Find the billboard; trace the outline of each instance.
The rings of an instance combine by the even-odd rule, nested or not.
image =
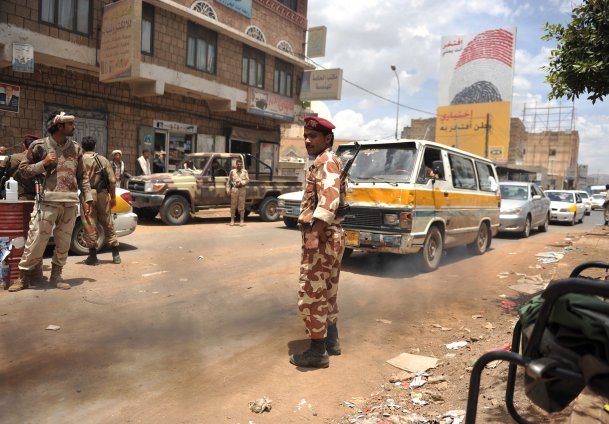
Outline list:
[[[323,26],[319,26],[308,29],[307,48],[307,57],[311,58],[324,57],[325,55],[326,42],[327,32],[327,27]]]
[[[481,156],[485,156],[499,164],[507,163],[509,143],[512,91],[514,71],[516,28],[499,28],[476,33],[441,37],[441,53],[438,107],[436,125],[436,137],[438,142],[456,147]]]
[[[256,88],[250,87],[248,91],[248,112],[250,113],[290,122],[294,121],[294,103],[293,99],[289,98],[273,93]]]

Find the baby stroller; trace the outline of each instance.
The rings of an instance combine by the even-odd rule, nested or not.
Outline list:
[[[508,375],[505,399],[507,410],[516,423],[533,424],[518,413],[514,405],[514,393],[518,365],[525,369],[525,393],[533,403],[548,412],[559,412],[576,398],[586,386],[600,396],[609,397],[609,302],[609,282],[582,278],[581,274],[585,269],[600,268],[609,271],[609,263],[595,261],[583,263],[576,267],[568,278],[556,281],[549,285],[542,295],[533,298],[519,309],[520,317],[514,328],[511,351],[492,351],[481,356],[475,363],[471,374],[465,420],[465,424],[474,424],[476,420],[481,374],[489,362],[500,360],[509,362]],[[522,345],[522,353],[518,352]]]

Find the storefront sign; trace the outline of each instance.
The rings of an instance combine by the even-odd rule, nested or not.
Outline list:
[[[327,29],[325,26],[320,26],[308,29],[307,48],[307,56],[310,58],[314,58],[321,57],[325,56],[326,39]]]
[[[154,120],[153,123],[153,127],[156,129],[160,129],[167,130],[171,132],[183,133],[188,134],[197,134],[197,126],[189,124],[174,122],[170,121]]]
[[[99,53],[100,71],[99,80],[105,82],[127,81],[139,77],[139,69],[141,52],[141,0],[122,0],[105,5],[102,21],[100,49]]]
[[[217,0],[217,2],[251,19],[252,11],[252,0]]]
[[[17,43],[13,43],[13,62],[12,67],[13,71],[33,73],[34,69],[34,50],[33,46],[29,44]]]
[[[317,100],[341,100],[342,76],[342,69],[336,68],[338,69],[317,70],[311,71],[304,71],[302,82],[300,100],[306,101]]]
[[[20,87],[15,85],[7,84],[0,82],[0,111],[4,111],[18,113],[19,111],[20,91]]]
[[[289,122],[294,121],[294,101],[290,98],[255,88],[250,88],[248,93],[249,105],[248,112],[254,114],[265,116]]]

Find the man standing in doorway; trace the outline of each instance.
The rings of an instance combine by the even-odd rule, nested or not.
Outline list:
[[[236,168],[231,170],[226,182],[226,190],[227,194],[230,194],[231,200],[231,205],[230,209],[231,217],[230,225],[234,226],[235,213],[238,209],[240,216],[240,226],[244,226],[245,210],[246,185],[249,183],[248,171],[243,168],[243,163],[241,159],[237,159],[236,164]]]
[[[311,341],[310,348],[302,353],[290,355],[290,362],[298,367],[325,368],[329,366],[329,355],[340,355],[341,351],[336,323],[338,317],[337,294],[341,262],[344,251],[344,234],[340,224],[344,218],[336,214],[340,205],[344,202],[346,191],[341,179],[340,161],[331,149],[334,138],[332,130],[336,127],[330,122],[320,117],[306,117],[305,121],[304,136],[305,146],[312,164],[307,170],[304,195],[301,204],[301,211],[298,220],[302,235],[302,250],[299,283],[298,307],[304,321],[306,332]]]
[[[71,285],[62,279],[62,270],[66,263],[73,229],[75,223],[79,198],[78,189],[82,200],[84,218],[89,216],[91,210],[92,196],[88,177],[85,171],[82,148],[75,142],[68,139],[76,129],[74,116],[57,111],[52,113],[45,122],[49,136],[35,141],[31,144],[19,166],[19,170],[24,178],[32,179],[36,177],[41,179],[41,198],[31,216],[28,234],[22,258],[19,264],[20,275],[9,288],[9,291],[18,291],[29,287],[36,267],[41,261],[49,239],[53,235],[55,243],[50,283],[60,289],[70,289]]]
[[[151,175],[150,155],[150,151],[148,149],[144,149],[141,156],[137,159],[136,164],[136,176],[145,175]]]
[[[160,152],[155,153],[155,158],[153,162],[153,173],[164,173],[165,171],[165,160],[166,152],[163,150],[158,151]]]
[[[99,264],[97,257],[97,248],[98,236],[97,223],[103,228],[106,244],[112,248],[112,255],[114,264],[120,264],[121,260],[118,247],[119,243],[113,225],[111,209],[116,205],[115,193],[116,183],[115,176],[109,161],[105,157],[95,153],[96,141],[93,137],[86,136],[82,140],[81,145],[84,151],[83,157],[86,170],[92,189],[91,191],[93,200],[91,215],[82,220],[85,233],[85,241],[90,253],[84,263],[91,266]]]

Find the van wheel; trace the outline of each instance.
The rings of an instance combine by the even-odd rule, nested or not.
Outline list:
[[[524,228],[522,232],[521,233],[521,237],[524,238],[528,238],[530,234],[531,228],[531,217],[529,216],[527,216],[525,222]]]
[[[547,215],[543,225],[542,223],[542,225],[538,227],[538,230],[541,232],[547,232],[549,228],[549,222],[550,220],[549,215]]]
[[[168,225],[184,225],[190,220],[190,206],[187,199],[180,195],[172,195],[167,198],[160,209],[160,215],[163,222]]]
[[[266,222],[273,222],[279,220],[280,214],[278,208],[278,201],[276,197],[270,196],[266,198],[261,202],[259,214],[260,214],[262,220]]]
[[[352,255],[353,251],[353,249],[351,248],[345,248],[344,251],[342,258],[343,260],[348,258]]]
[[[490,246],[491,240],[491,235],[489,227],[487,223],[483,222],[480,226],[477,234],[476,241],[468,246],[474,254],[479,255],[485,253]]]
[[[440,231],[437,226],[432,226],[427,235],[421,252],[420,253],[420,267],[423,272],[429,272],[438,268],[443,252],[443,239]]]

